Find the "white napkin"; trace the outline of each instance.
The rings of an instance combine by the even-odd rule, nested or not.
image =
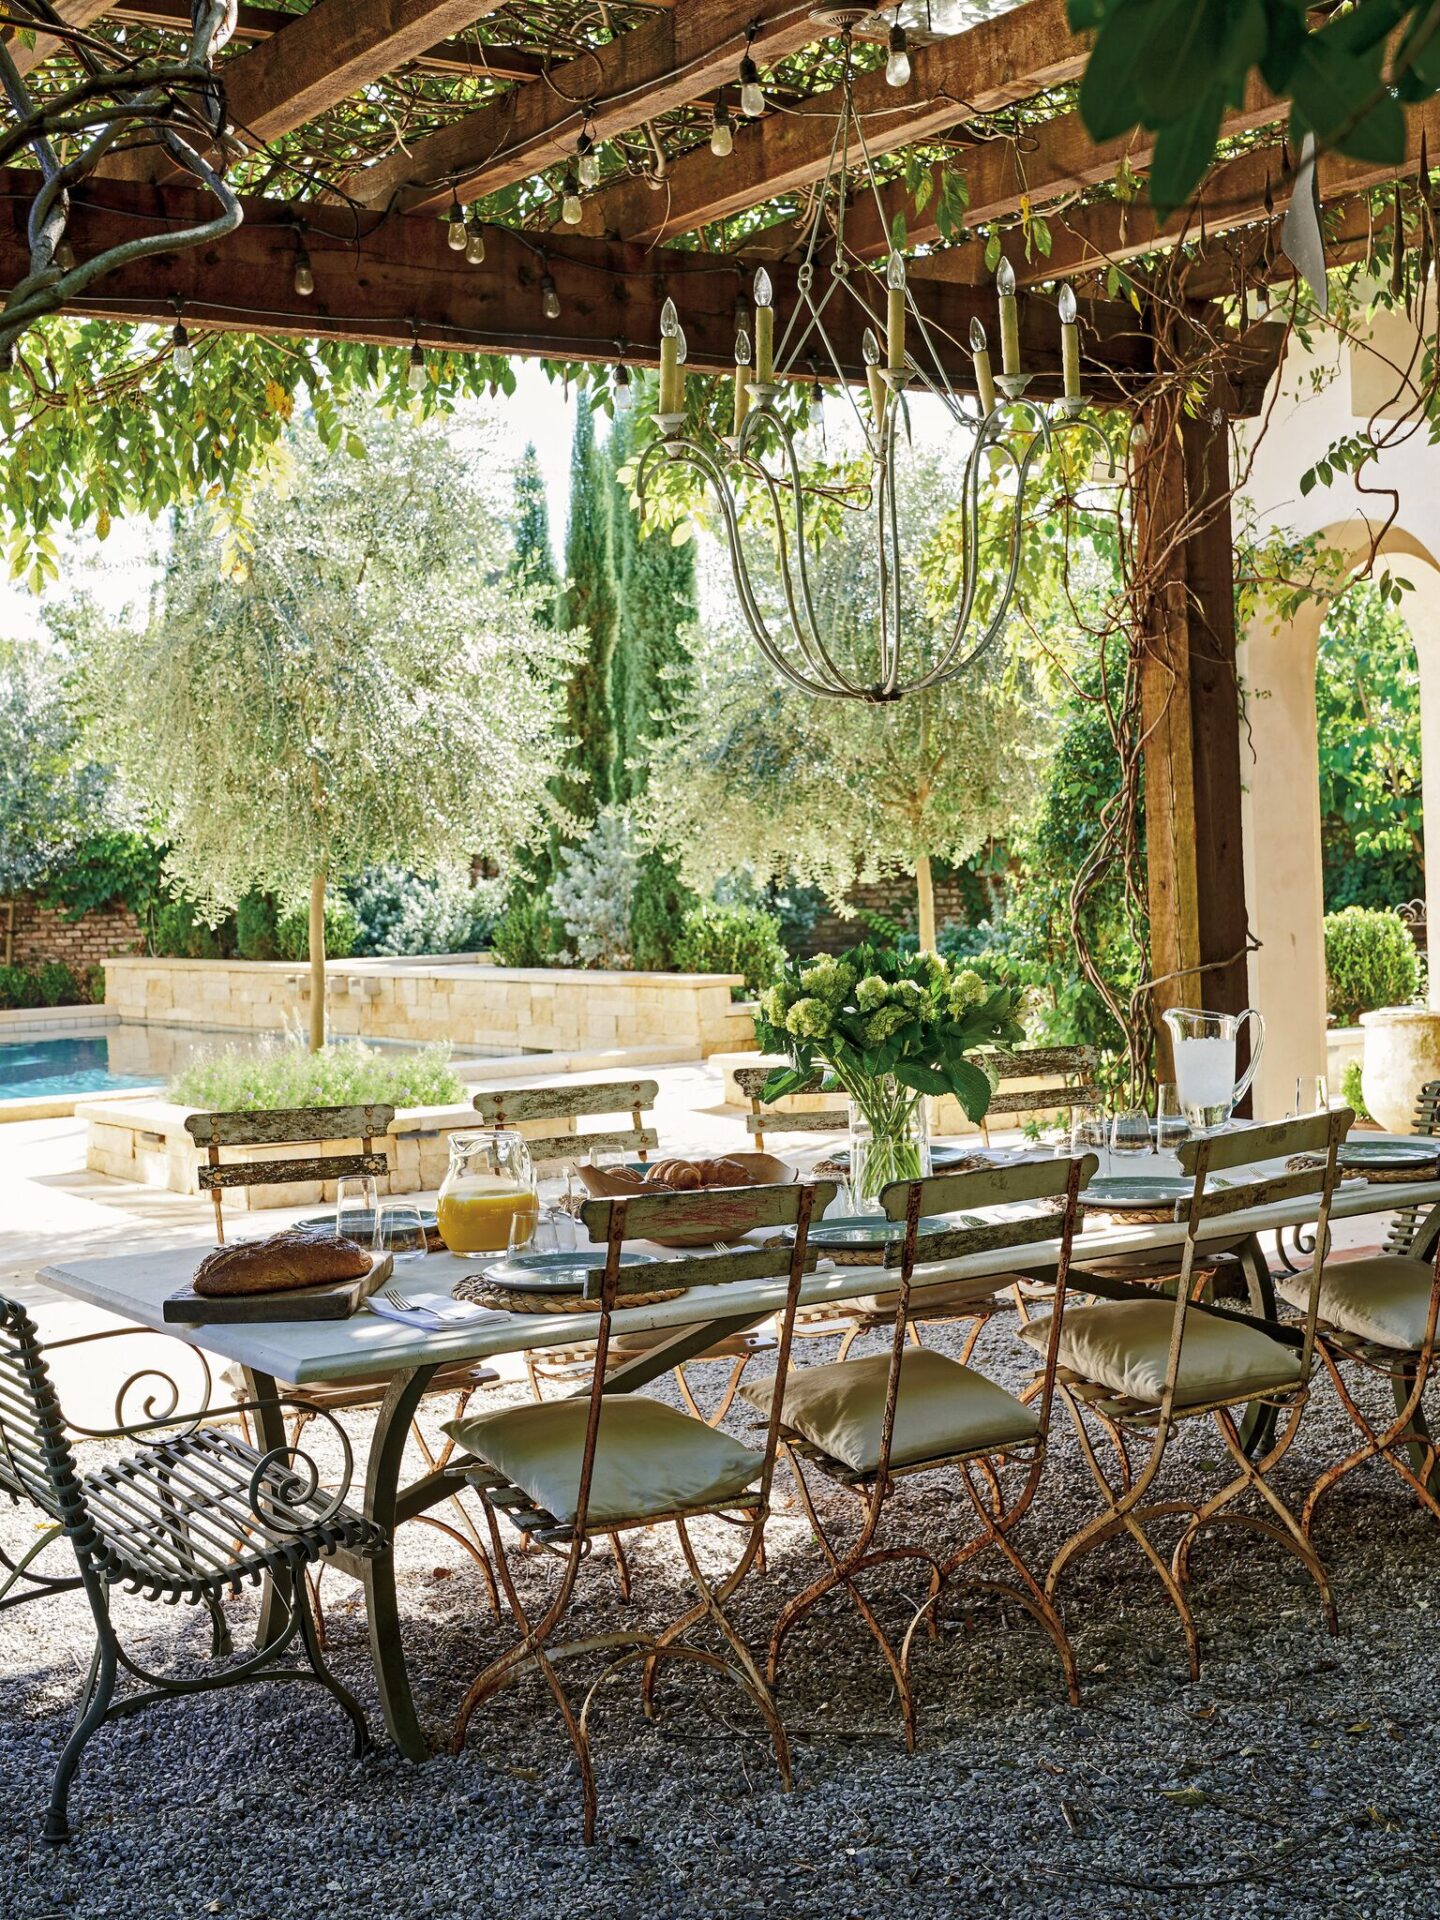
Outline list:
[[[429,1289],[406,1285],[401,1289],[406,1299],[417,1303],[410,1309],[400,1309],[378,1292],[369,1297],[367,1304],[372,1312],[397,1323],[427,1331],[449,1330],[508,1318],[504,1313],[468,1301],[458,1300],[443,1289]]]

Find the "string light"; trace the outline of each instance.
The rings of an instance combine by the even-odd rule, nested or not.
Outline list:
[[[728,109],[723,100],[718,100],[714,106],[710,144],[711,153],[718,158],[727,158],[733,150],[733,129]]]
[[[171,359],[174,372],[181,380],[190,380],[194,370],[194,356],[188,333],[183,323],[183,304],[177,297],[175,302],[176,322],[171,335],[172,354]]]
[[[447,224],[447,241],[450,249],[457,252],[465,249],[467,242],[465,215],[457,196],[453,197]]]
[[[555,281],[547,268],[540,281],[542,311],[546,320],[557,320],[561,313],[561,303]]]
[[[599,182],[599,160],[594,137],[590,130],[588,122],[582,129],[577,142],[577,173],[580,187],[587,190],[595,188]]]
[[[739,72],[741,112],[748,118],[757,118],[765,112],[765,96],[760,81],[758,68],[751,52],[759,23],[752,21],[746,29],[747,50],[740,64]]]
[[[583,216],[583,207],[577,179],[573,170],[567,169],[562,186],[561,219],[565,224],[573,226],[581,223]]]
[[[888,55],[885,72],[886,81],[891,87],[902,88],[910,82],[912,71],[906,31],[897,18],[890,31]]]
[[[615,369],[613,384],[613,406],[617,414],[629,413],[634,403],[634,385],[629,368],[622,362]]]
[[[483,225],[477,210],[473,210],[467,227],[466,248],[465,253],[467,262],[472,265],[482,264],[486,256],[486,246]]]
[[[315,287],[313,271],[309,255],[302,239],[297,239],[297,248],[294,269],[294,290],[297,296],[306,297],[313,295]]]
[[[413,392],[418,392],[425,385],[427,374],[425,358],[419,339],[417,330],[408,358],[406,378],[409,389]]]

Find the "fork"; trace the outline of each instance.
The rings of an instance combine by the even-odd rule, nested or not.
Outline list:
[[[441,1322],[468,1320],[474,1316],[466,1303],[452,1300],[448,1305],[417,1302],[404,1296],[396,1287],[390,1286],[381,1290],[380,1297],[400,1311],[428,1313]]]

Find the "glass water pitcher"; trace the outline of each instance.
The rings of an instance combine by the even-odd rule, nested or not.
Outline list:
[[[1237,1015],[1181,1008],[1166,1010],[1163,1017],[1170,1030],[1178,1099],[1188,1124],[1197,1130],[1228,1125],[1234,1108],[1249,1087],[1259,1063],[1264,1045],[1264,1020],[1253,1007]],[[1237,1045],[1240,1029],[1247,1020],[1255,1024],[1250,1063],[1238,1082],[1236,1075]]]
[[[449,1166],[438,1196],[436,1225],[449,1252],[464,1255],[506,1251],[512,1220],[517,1211],[533,1210],[537,1204],[535,1175],[526,1143],[517,1130],[503,1128],[453,1134],[449,1136]]]

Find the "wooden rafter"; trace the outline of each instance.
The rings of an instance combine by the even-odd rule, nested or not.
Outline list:
[[[53,35],[36,34],[32,45],[26,45],[13,31],[5,36],[10,43],[11,56],[22,76],[32,71],[59,49],[60,41]],[[108,10],[108,0],[56,0],[55,9],[62,21],[73,27],[82,28],[88,26]]]
[[[1029,0],[1026,4],[960,34],[916,50],[912,58],[912,81],[903,91],[888,87],[882,70],[863,75],[855,84],[855,102],[873,155],[925,140],[1081,74],[1088,46],[1068,30],[1065,0]],[[771,115],[737,132],[732,156],[719,162],[705,149],[683,156],[672,168],[665,192],[653,193],[642,183],[628,182],[598,197],[587,211],[584,232],[620,234],[652,244],[813,184],[823,176],[829,160],[840,103],[839,89],[815,97],[795,114]]]
[[[688,0],[686,4],[650,20],[552,71],[550,86],[496,102],[369,167],[355,171],[341,184],[345,193],[363,204],[409,211],[447,201],[453,189],[465,203],[495,191],[571,155],[589,105],[594,138],[611,138],[696,99],[718,84],[733,80],[746,48],[746,27],[755,23],[755,57],[776,59],[815,41],[818,31],[811,19],[809,0]]]

